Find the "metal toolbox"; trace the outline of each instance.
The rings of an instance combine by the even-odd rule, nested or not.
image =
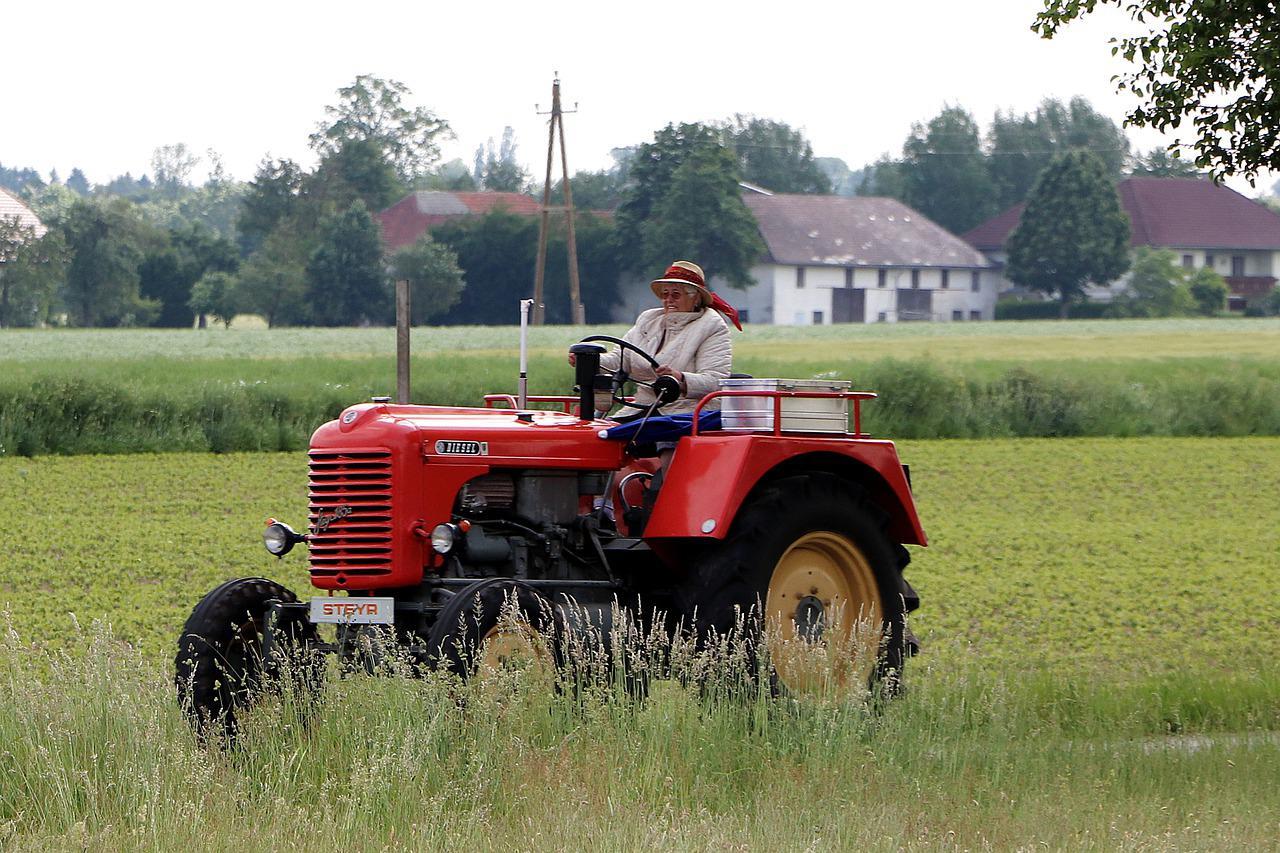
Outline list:
[[[781,400],[781,431],[789,432],[824,433],[844,434],[848,431],[849,415],[849,400],[845,398],[785,398]],[[722,429],[728,431],[774,431],[774,398],[767,396],[727,396],[719,399],[722,416]],[[772,391],[842,392],[851,390],[851,382],[842,380],[809,380],[766,378],[726,379],[720,381],[721,390],[744,391],[756,390]]]

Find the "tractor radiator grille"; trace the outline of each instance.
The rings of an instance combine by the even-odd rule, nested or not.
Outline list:
[[[385,450],[313,451],[309,452],[309,486],[310,570],[313,576],[338,577],[338,583],[344,583],[347,576],[365,577],[386,575],[392,573],[392,454]]]

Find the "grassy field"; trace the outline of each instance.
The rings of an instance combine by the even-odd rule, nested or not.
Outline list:
[[[1280,321],[1270,320],[1198,320],[921,324],[808,327],[753,327],[735,338],[735,369],[758,376],[839,377],[883,395],[866,409],[867,427],[879,434],[908,438],[959,437],[1189,435],[1280,435]],[[347,404],[394,391],[393,336],[388,329],[234,330],[6,330],[0,333],[0,455],[127,452],[165,450],[286,450],[302,448],[313,427],[335,416]],[[514,328],[440,328],[414,331],[413,399],[422,403],[474,405],[486,391],[514,391],[516,364]],[[532,393],[567,393],[573,381],[563,353],[581,331],[567,327],[533,329],[529,379]]]
[[[181,623],[197,597],[228,576],[266,573],[305,593],[303,558],[269,559],[258,540],[262,517],[302,518],[305,463],[300,454],[182,454],[0,460],[0,605],[10,610],[13,630],[0,651],[0,846],[22,849],[223,849],[234,844],[301,849],[431,847],[766,849],[1266,849],[1280,836],[1280,632],[1280,532],[1274,500],[1280,486],[1280,439],[904,441],[931,548],[916,549],[909,575],[924,599],[913,625],[926,650],[909,668],[909,693],[878,716],[859,705],[708,703],[666,682],[642,705],[554,698],[520,680],[502,689],[462,694],[443,682],[334,682],[317,723],[304,732],[286,712],[260,715],[245,753],[225,757],[197,750],[172,704],[168,661]],[[112,633],[81,627],[96,619],[111,623]]]

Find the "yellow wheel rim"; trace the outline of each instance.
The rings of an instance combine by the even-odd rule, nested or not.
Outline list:
[[[504,671],[523,671],[530,670],[537,674],[545,674],[551,671],[546,645],[539,633],[524,619],[504,620],[488,631],[482,640],[478,660],[478,673],[482,676]]]
[[[863,552],[847,537],[830,531],[814,531],[799,538],[780,556],[770,579],[765,606],[769,655],[778,679],[788,691],[805,694],[821,694],[867,686],[874,667],[882,634],[883,603],[873,569]]]

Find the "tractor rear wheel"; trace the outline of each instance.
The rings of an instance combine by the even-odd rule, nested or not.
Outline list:
[[[232,746],[239,730],[239,715],[258,700],[265,689],[281,686],[286,678],[300,702],[313,703],[321,675],[319,665],[305,647],[317,637],[315,627],[298,614],[283,615],[272,629],[273,647],[264,652],[263,644],[271,601],[294,602],[297,596],[283,586],[263,578],[244,578],[226,582],[207,594],[194,608],[182,630],[175,662],[175,681],[178,701],[202,742],[212,737]]]
[[[553,653],[555,622],[552,606],[528,585],[510,578],[494,578],[476,582],[457,593],[444,607],[433,625],[428,642],[428,648],[437,668],[447,669],[465,680],[497,670],[531,668],[549,674],[553,672]]]
[[[830,475],[814,474],[781,479],[760,489],[741,510],[727,537],[695,565],[677,589],[677,608],[705,649],[714,637],[742,637],[748,656],[748,678],[760,669],[763,640],[771,688],[793,694],[851,695],[871,687],[889,693],[897,690],[906,653],[905,605],[901,570],[907,560],[906,551],[887,537],[887,517],[858,487]]]

